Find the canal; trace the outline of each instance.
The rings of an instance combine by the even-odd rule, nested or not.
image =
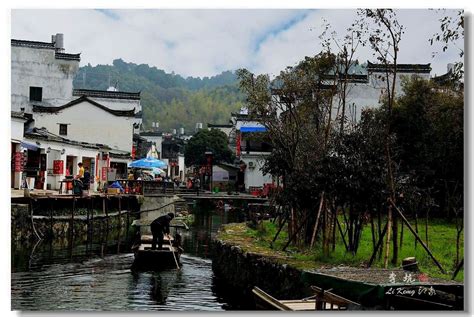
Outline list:
[[[214,277],[211,266],[212,239],[221,224],[238,221],[238,211],[214,211],[200,208],[195,210],[195,221],[189,231],[181,231],[185,253],[181,256],[182,269],[157,272],[148,272],[132,273],[130,269],[134,256],[130,253],[131,237],[116,237],[112,234],[97,238],[92,243],[58,242],[41,241],[35,245],[13,244],[12,249],[11,303],[13,310],[30,311],[60,310],[95,311],[146,311],[159,310],[182,311],[218,311],[250,308],[235,300],[236,296],[225,295],[233,292],[225,286],[220,284]]]

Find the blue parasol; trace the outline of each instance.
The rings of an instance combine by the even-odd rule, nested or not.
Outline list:
[[[137,168],[163,168],[168,167],[166,163],[158,159],[149,157],[149,158],[140,159],[132,162],[128,164],[128,167]]]

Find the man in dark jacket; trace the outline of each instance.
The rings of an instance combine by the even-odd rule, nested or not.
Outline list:
[[[151,224],[151,229],[153,237],[152,242],[152,250],[156,250],[157,239],[158,241],[158,249],[160,250],[162,249],[164,234],[168,234],[170,233],[169,224],[170,226],[170,221],[174,218],[174,214],[172,213],[168,213],[168,214],[161,216],[153,221]]]

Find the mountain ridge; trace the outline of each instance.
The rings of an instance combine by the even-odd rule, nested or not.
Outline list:
[[[74,89],[87,89],[106,90],[111,86],[115,86],[119,91],[136,92],[141,91],[141,101],[143,112],[143,121],[145,129],[151,128],[153,122],[160,122],[160,130],[167,131],[183,127],[187,132],[194,131],[196,123],[203,123],[204,127],[208,123],[227,123],[230,117],[230,113],[239,109],[244,105],[244,95],[239,91],[237,75],[232,71],[224,71],[220,74],[209,77],[184,77],[173,72],[168,73],[154,66],[151,67],[147,64],[128,63],[120,59],[115,59],[112,65],[99,65],[93,66],[89,64],[81,67],[73,81]]]

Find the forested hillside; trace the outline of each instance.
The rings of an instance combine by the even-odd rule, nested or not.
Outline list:
[[[176,128],[184,127],[187,132],[193,131],[197,122],[201,122],[205,127],[207,123],[228,123],[230,112],[238,110],[243,104],[243,96],[239,90],[236,76],[231,70],[212,77],[197,78],[191,77],[185,78],[173,73],[168,73],[155,67],[151,67],[146,64],[127,63],[120,59],[115,59],[112,65],[101,65],[93,66],[89,65],[81,67],[74,81],[74,88],[79,88],[105,90],[110,86],[115,86],[120,91],[141,91],[141,101],[143,109],[143,119],[145,128],[151,128],[151,122],[160,122],[160,130],[167,131]]]

